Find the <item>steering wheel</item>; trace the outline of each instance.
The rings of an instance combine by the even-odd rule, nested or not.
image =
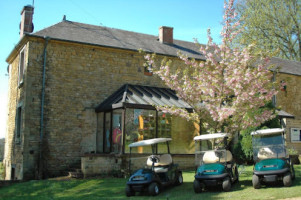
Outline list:
[[[223,157],[223,152],[219,151],[216,151],[214,152],[217,157],[219,158]]]
[[[150,158],[153,163],[158,163],[160,160],[158,156],[153,155],[152,154]]]

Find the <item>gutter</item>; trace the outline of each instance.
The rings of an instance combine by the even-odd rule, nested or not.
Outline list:
[[[25,43],[28,41],[28,37],[26,37],[30,35],[26,34],[25,34],[14,47],[9,54],[6,59],[7,64],[8,63],[12,63],[11,62],[15,57],[16,56],[18,55],[19,51],[19,50],[24,44]]]
[[[45,42],[43,56],[43,65],[42,82],[42,86],[41,103],[41,107],[40,126],[40,142],[39,155],[38,174],[38,179],[42,179],[43,175],[43,146],[44,128],[44,111],[45,93],[45,88],[46,64],[47,48],[48,42],[50,39],[50,37],[46,37],[46,35],[44,38]]]

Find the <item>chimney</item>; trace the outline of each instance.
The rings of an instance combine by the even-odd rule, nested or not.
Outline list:
[[[163,26],[159,27],[159,40],[161,43],[172,44],[173,44],[173,28],[171,27],[170,27]]]
[[[20,38],[22,38],[24,34],[28,33],[32,33],[34,28],[33,23],[32,23],[34,7],[30,5],[27,5],[26,7],[25,5],[21,12],[21,16],[20,31]]]

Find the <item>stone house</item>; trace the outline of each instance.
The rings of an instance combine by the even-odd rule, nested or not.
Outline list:
[[[300,156],[301,152],[301,89],[300,91],[301,85],[301,63],[294,61],[290,61],[277,58],[273,58],[271,63],[279,67],[279,73],[274,77],[278,82],[285,81],[287,85],[282,91],[280,91],[274,99],[274,104],[282,109],[282,110],[279,114],[280,118],[282,113],[286,117],[282,119],[282,124],[286,129],[286,143],[288,148],[296,150]],[[287,113],[283,113],[282,111],[286,111]],[[288,112],[291,115],[287,115]]]
[[[100,26],[91,25],[68,21],[64,17],[63,21],[42,30],[33,33],[32,22],[33,7],[25,6],[21,13],[20,40],[7,58],[9,75],[9,113],[8,117],[4,160],[6,179],[31,179],[64,175],[72,168],[81,168],[85,175],[104,173],[109,173],[113,170],[123,170],[127,164],[128,144],[136,140],[158,137],[172,137],[171,150],[174,155],[175,162],[179,163],[182,168],[194,167],[194,146],[193,137],[199,134],[199,126],[182,119],[156,111],[152,105],[157,104],[164,104],[180,106],[187,109],[191,109],[189,105],[179,99],[172,90],[168,89],[160,79],[143,67],[144,59],[137,49],[142,49],[147,52],[154,52],[160,57],[167,57],[172,60],[175,65],[182,66],[177,56],[178,50],[197,60],[205,60],[194,43],[173,39],[173,28],[163,26],[159,28],[159,37]],[[301,152],[300,141],[295,140],[299,129],[301,129],[301,95],[299,90],[301,75],[300,63],[278,59],[273,59],[274,63],[282,67],[276,77],[279,81],[283,80],[288,82],[286,90],[279,94],[275,100],[276,104],[282,106],[287,113],[282,112],[282,117],[292,117],[289,113],[293,114],[295,118],[289,118],[283,121],[287,128],[287,142]],[[291,131],[294,131],[294,141],[291,140]]]

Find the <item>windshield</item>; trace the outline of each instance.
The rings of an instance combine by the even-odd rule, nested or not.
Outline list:
[[[259,160],[273,158],[282,158],[286,157],[285,147],[284,140],[282,134],[275,134],[271,135],[255,135],[252,137],[253,153],[254,160]]]
[[[232,160],[232,156],[231,152],[225,149],[223,141],[223,137],[218,139],[206,140],[202,140],[196,141],[195,161],[196,166],[203,165],[201,164],[218,163],[222,163],[229,162]]]
[[[134,171],[138,169],[145,168],[151,168],[152,166],[152,159],[156,159],[154,161],[159,164],[163,162],[163,160],[166,160],[166,158],[171,159],[171,157],[167,156],[166,155],[169,155],[168,151],[168,147],[166,142],[162,142],[164,143],[160,143],[152,145],[133,147],[131,148],[130,165],[131,170]],[[162,155],[165,155],[165,156],[162,157]]]

